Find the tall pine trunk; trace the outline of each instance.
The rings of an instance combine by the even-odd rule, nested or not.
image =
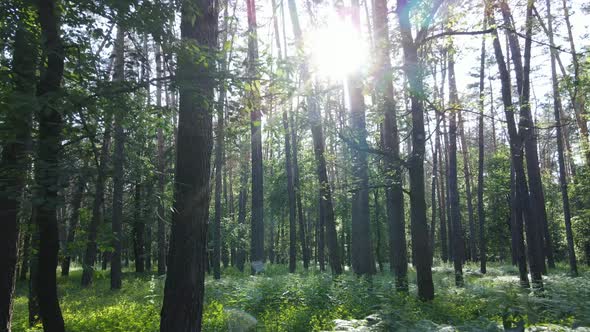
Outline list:
[[[351,221],[352,229],[352,266],[355,273],[361,275],[369,275],[375,273],[374,259],[372,250],[369,211],[368,171],[367,154],[367,136],[363,90],[363,84],[360,70],[356,70],[347,77],[346,83],[348,91],[350,110],[350,123],[353,143],[352,152],[352,172],[353,178],[352,217]],[[359,0],[351,0],[351,20],[355,29],[353,38],[360,38]]]
[[[111,290],[120,289],[122,282],[122,268],[121,264],[122,246],[123,201],[124,189],[124,154],[125,134],[124,130],[125,114],[126,110],[120,108],[115,110],[114,121],[114,141],[113,164],[113,193],[112,216],[112,243],[113,251],[111,257],[111,271],[110,275],[111,285]],[[121,83],[124,81],[124,56],[124,40],[125,32],[119,23],[114,47],[115,53],[115,68],[113,77],[113,81]],[[120,105],[126,105],[123,101]]]
[[[479,83],[479,101],[478,105],[480,114],[478,120],[478,178],[477,193],[478,211],[479,233],[479,243],[480,249],[479,253],[480,265],[480,272],[486,274],[487,254],[485,231],[485,214],[483,197],[484,191],[484,108],[485,67],[486,49],[486,39],[484,35],[482,39],[480,58]],[[484,14],[483,25],[485,30],[487,27],[487,19]],[[491,103],[495,102],[492,98]]]
[[[260,107],[260,92],[258,88],[257,74],[258,52],[257,27],[256,18],[256,7],[255,0],[247,0],[248,32],[248,72],[251,79],[249,83],[250,91],[248,102],[248,107],[250,114],[251,140],[252,176],[252,200],[251,223],[251,252],[250,259],[253,273],[259,272],[259,268],[254,265],[263,264],[265,260],[264,245],[264,215],[263,192],[263,181],[262,130],[262,115]]]
[[[306,59],[300,67],[301,75],[301,79],[308,95],[306,99],[308,111],[309,122],[311,129],[315,160],[316,160],[316,171],[319,182],[319,187],[320,207],[326,230],[326,237],[329,254],[330,265],[334,274],[342,274],[341,258],[338,249],[338,244],[332,196],[332,190],[329,183],[327,173],[327,167],[325,153],[325,143],[321,115],[319,107],[313,96],[313,91],[311,77]],[[298,50],[303,51],[303,36],[299,22],[295,0],[288,0],[289,10],[294,33]]]
[[[404,72],[409,83],[410,89],[412,134],[411,139],[412,146],[409,164],[411,219],[411,231],[414,262],[416,267],[418,288],[418,295],[421,300],[427,301],[434,299],[434,287],[432,277],[430,254],[430,247],[428,239],[428,229],[426,213],[424,167],[425,150],[424,107],[422,97],[425,93],[420,66],[418,52],[418,45],[421,40],[413,40],[408,0],[397,0],[397,7],[404,58]]]
[[[211,62],[216,51],[218,15],[216,2],[211,0],[184,1],[181,11],[181,33],[182,45],[190,45],[179,49],[176,79],[180,93],[179,115],[175,178],[174,204],[168,266],[160,324],[160,332],[181,331],[200,331],[202,320],[207,240],[207,225],[209,216],[210,188],[209,178],[211,164],[210,160],[213,141],[212,132],[212,116],[214,101],[214,87],[215,65]],[[194,61],[202,56],[206,62]],[[193,53],[195,49],[199,50],[198,54]]]
[[[402,168],[399,150],[399,136],[397,124],[397,117],[392,82],[390,78],[392,69],[389,56],[390,52],[390,45],[387,15],[387,0],[375,0],[373,6],[373,14],[376,54],[376,73],[375,84],[378,112],[384,114],[382,129],[383,148],[387,154],[384,160],[384,164],[386,180],[386,199],[390,268],[395,276],[397,291],[408,291],[407,272],[407,253],[405,231],[404,200],[402,188]]]
[[[453,259],[455,275],[455,283],[457,287],[462,287],[464,284],[462,267],[464,259],[464,247],[463,230],[461,220],[461,216],[459,195],[457,179],[457,115],[460,107],[456,84],[455,73],[454,50],[452,45],[449,46],[448,59],[449,98],[451,113],[449,123],[449,194],[453,231],[453,250],[454,254]]]
[[[12,307],[13,296],[16,278],[16,267],[18,256],[19,221],[18,214],[21,208],[20,201],[25,182],[29,161],[28,155],[30,147],[27,146],[31,136],[32,117],[34,105],[23,100],[34,100],[37,62],[36,47],[37,42],[34,38],[34,34],[23,24],[18,25],[15,36],[12,65],[14,89],[11,94],[11,100],[7,105],[17,105],[6,112],[2,129],[14,134],[3,143],[0,170],[0,227],[0,281],[0,330],[11,331]]]
[[[564,149],[561,116],[562,106],[559,88],[559,84],[556,67],[556,52],[552,47],[550,48],[551,60],[552,85],[553,91],[553,103],[556,134],[559,171],[559,178],[561,189],[564,217],[566,232],[570,270],[573,275],[577,275],[578,272],[574,244],[571,220],[571,215],[568,192],[567,170],[565,164]],[[548,34],[550,45],[554,45],[553,26],[553,18],[551,12],[551,0],[546,0],[548,27]]]
[[[59,176],[60,172],[59,161],[62,150],[62,131],[64,123],[63,116],[57,107],[64,70],[64,51],[60,35],[60,28],[58,6],[54,0],[40,0],[37,5],[43,43],[43,49],[46,56],[46,64],[42,71],[40,81],[36,91],[40,108],[38,114],[39,125],[37,158],[35,175],[36,189],[36,212],[35,219],[39,234],[38,269],[35,285],[39,303],[40,314],[43,325],[45,331],[59,332],[65,330],[57,293],[56,272],[59,246],[58,235],[58,222],[56,216],[58,200]]]

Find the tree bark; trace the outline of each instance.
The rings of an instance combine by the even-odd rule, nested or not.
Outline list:
[[[254,268],[255,264],[263,264],[265,260],[264,245],[264,223],[263,182],[262,129],[262,115],[260,107],[260,92],[258,88],[259,81],[256,79],[257,75],[258,49],[256,15],[256,7],[255,0],[247,0],[248,24],[248,70],[249,76],[253,78],[249,83],[250,94],[248,99],[248,108],[250,113],[252,173],[252,200],[251,223],[251,251],[250,260],[252,264],[252,273],[258,272],[259,268]]]
[[[311,129],[315,160],[316,160],[316,171],[319,182],[319,186],[320,206],[323,212],[323,219],[325,223],[326,231],[326,237],[329,254],[330,265],[332,269],[332,273],[337,275],[342,273],[342,268],[341,261],[338,249],[338,244],[332,197],[332,190],[328,180],[325,153],[325,141],[323,133],[321,114],[318,106],[313,95],[313,89],[311,85],[310,75],[306,59],[302,64],[300,68],[302,81],[307,94],[306,100],[308,111],[309,122]],[[295,0],[289,0],[288,2],[291,20],[298,50],[303,51],[303,35],[299,23],[296,4]]]
[[[484,90],[485,86],[486,39],[484,35],[482,39],[480,58],[480,69],[479,74],[480,78],[479,83],[479,101],[478,105],[480,114],[478,120],[478,180],[477,191],[478,213],[479,230],[480,262],[480,272],[484,274],[486,273],[487,255],[486,249],[485,224],[484,195],[484,120],[485,94]],[[487,19],[484,14],[483,23],[483,29],[487,29]],[[492,98],[491,103],[494,102]]]
[[[508,33],[508,38],[515,70],[520,107],[519,134],[524,145],[526,162],[526,168],[529,181],[532,223],[540,223],[531,229],[536,232],[531,239],[536,242],[527,241],[530,251],[529,264],[538,264],[544,273],[546,271],[544,258],[546,255],[549,267],[554,268],[553,250],[549,232],[544,199],[537,147],[537,141],[534,122],[532,118],[530,106],[530,64],[532,36],[532,13],[533,1],[529,1],[527,6],[526,23],[526,34],[524,50],[524,58],[521,57],[521,52],[516,33]],[[507,3],[503,2],[500,7],[505,23],[509,28],[514,29],[513,20]],[[535,270],[531,266],[531,272]]]
[[[122,284],[122,268],[121,264],[122,246],[123,201],[124,189],[124,155],[125,133],[123,128],[125,120],[125,109],[116,109],[114,117],[114,141],[113,164],[113,193],[112,216],[112,230],[113,236],[112,243],[113,251],[111,257],[111,270],[110,277],[112,290],[120,289]],[[123,82],[125,78],[124,75],[125,56],[124,51],[124,40],[125,32],[119,23],[114,47],[115,55],[115,68],[113,78],[113,82]]]
[[[468,214],[469,236],[468,242],[469,246],[469,256],[470,260],[477,261],[476,232],[473,204],[472,191],[472,178],[470,169],[468,145],[464,129],[463,111],[457,108],[458,124],[458,130],[460,139],[463,161],[463,165],[465,184],[465,189]]]
[[[375,273],[374,261],[371,241],[371,237],[369,213],[369,206],[367,148],[367,136],[362,78],[359,70],[356,70],[347,77],[347,82],[350,110],[350,121],[352,138],[356,146],[352,148],[352,171],[354,187],[352,201],[352,266],[355,273],[359,275],[370,275]],[[351,0],[351,19],[357,35],[351,38],[360,38],[360,29],[359,0]]]
[[[163,129],[158,125],[156,136],[157,136],[157,187],[158,195],[157,218],[157,258],[158,262],[157,269],[157,274],[162,275],[166,273],[166,212],[164,204],[166,177],[165,144]],[[156,68],[156,106],[158,107],[161,117],[164,110],[162,108],[162,84],[161,80],[162,72],[162,56],[160,43],[157,41],[154,45],[156,52],[155,56]]]
[[[133,237],[133,243],[135,266],[135,270],[137,273],[141,273],[145,272],[145,225],[145,221],[146,216],[142,214],[142,185],[139,180],[135,183],[134,212]]]
[[[16,266],[18,258],[18,249],[19,227],[18,213],[21,208],[20,202],[30,161],[28,156],[30,152],[29,142],[31,135],[32,117],[34,104],[25,101],[34,100],[37,62],[36,47],[36,41],[32,32],[22,23],[16,29],[12,64],[13,80],[13,90],[8,105],[15,105],[5,113],[3,129],[13,134],[3,143],[0,164],[0,215],[0,249],[0,294],[0,330],[7,331],[11,330],[13,296],[16,278]]]
[[[54,0],[39,0],[37,4],[38,8],[38,18],[40,22],[44,53],[46,57],[46,66],[42,72],[39,84],[37,88],[37,95],[40,106],[38,117],[39,124],[38,147],[35,177],[37,202],[35,219],[39,234],[38,273],[36,277],[36,291],[39,301],[40,314],[45,331],[59,332],[65,330],[57,293],[56,276],[56,270],[59,246],[56,213],[58,201],[58,183],[60,171],[59,160],[61,153],[61,134],[64,122],[62,114],[55,106],[60,98],[59,94],[64,71],[64,51],[59,31],[60,27],[58,7]]]
[[[567,241],[570,270],[573,275],[577,275],[577,264],[575,252],[571,220],[571,216],[568,192],[567,170],[565,164],[564,149],[562,137],[562,124],[561,120],[562,106],[559,88],[559,84],[556,67],[556,51],[552,48],[550,48],[553,96],[553,103],[557,142],[557,149],[559,169],[559,178],[561,189],[566,236]],[[553,18],[551,12],[551,0],[546,0],[546,4],[548,19],[548,34],[550,45],[554,45],[553,26]]]
[[[526,228],[529,257],[534,257],[533,254],[538,254],[534,249],[535,243],[539,243],[537,237],[537,226],[532,214],[530,201],[524,168],[522,140],[517,131],[514,116],[514,108],[512,102],[512,96],[508,72],[504,58],[498,38],[497,30],[494,28],[493,33],[494,38],[493,43],[496,58],[501,76],[502,90],[502,97],[507,125],[511,152],[512,167],[514,168],[515,176],[515,190],[513,212],[514,219],[518,225],[521,216],[523,217]],[[529,260],[533,282],[538,287],[542,287],[541,268],[536,260]],[[487,17],[491,26],[495,26],[495,20],[491,14]],[[524,284],[524,280],[521,280],[523,286],[529,286]]]
[[[80,209],[86,185],[86,180],[84,172],[86,171],[86,165],[84,165],[78,176],[77,182],[76,182],[71,204],[71,214],[69,219],[68,232],[65,245],[65,252],[61,267],[61,276],[68,276],[70,268],[71,260],[72,259],[70,249],[67,247],[74,242],[76,231],[79,225],[80,213]]]
[[[397,124],[397,117],[391,77],[392,71],[389,54],[390,50],[389,30],[387,17],[388,9],[386,0],[375,0],[373,6],[373,16],[376,53],[376,74],[375,83],[378,112],[384,114],[382,129],[383,147],[388,154],[384,159],[386,185],[386,197],[390,268],[395,276],[397,290],[407,292],[408,288],[407,271],[407,249],[405,231],[404,198],[402,188],[402,168],[400,162],[399,134]]]
[[[464,258],[464,245],[463,230],[461,220],[460,204],[457,180],[457,113],[459,113],[460,104],[458,96],[455,75],[455,71],[454,52],[452,44],[449,46],[448,59],[449,100],[451,111],[449,123],[449,194],[453,231],[453,250],[454,254],[453,259],[455,275],[455,283],[457,287],[463,287],[464,283],[462,270]]]
[[[430,259],[430,248],[428,238],[428,229],[426,211],[424,180],[425,135],[424,124],[424,107],[421,99],[425,92],[422,79],[418,54],[418,45],[421,38],[413,39],[408,0],[397,0],[397,9],[402,39],[402,45],[404,56],[404,71],[410,86],[410,92],[412,123],[412,149],[409,164],[411,219],[411,230],[414,261],[416,267],[418,288],[418,295],[421,300],[428,301],[434,299],[434,289]]]
[[[91,285],[93,281],[94,267],[97,254],[97,242],[98,228],[103,221],[104,217],[104,189],[106,177],[107,166],[109,162],[109,152],[111,140],[112,114],[108,112],[104,124],[105,128],[102,145],[100,152],[100,157],[95,155],[95,159],[99,159],[97,162],[97,174],[95,182],[95,188],[93,206],[92,217],[87,231],[88,235],[85,253],[83,261],[83,272],[81,280],[82,287],[87,287]]]
[[[207,226],[209,215],[210,189],[209,178],[211,164],[210,160],[213,140],[212,135],[212,114],[215,66],[212,61],[217,45],[217,36],[218,14],[216,2],[211,0],[184,1],[181,11],[181,38],[184,45],[188,44],[192,46],[179,49],[176,79],[180,91],[179,122],[176,159],[174,204],[168,266],[160,324],[160,332],[181,331],[201,331],[206,263],[207,233]],[[201,56],[205,56],[206,62],[194,61]],[[199,53],[195,54],[193,49],[199,49]]]

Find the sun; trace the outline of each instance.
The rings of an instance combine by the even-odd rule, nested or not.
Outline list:
[[[344,80],[346,76],[357,70],[361,69],[366,62],[367,58],[367,44],[361,38],[350,21],[335,14],[329,14],[325,24],[310,32],[308,44],[310,48],[309,51],[311,56],[312,70],[315,75],[320,78],[334,80]]]

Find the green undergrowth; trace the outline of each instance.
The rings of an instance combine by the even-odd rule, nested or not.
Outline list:
[[[459,289],[454,286],[454,275],[450,265],[440,265],[434,268],[436,299],[426,304],[416,299],[415,273],[410,271],[410,295],[397,294],[391,276],[385,271],[370,279],[357,277],[348,272],[334,279],[330,274],[313,271],[289,274],[285,266],[268,266],[264,275],[250,276],[231,268],[226,268],[219,282],[207,276],[205,307],[203,322],[203,331],[246,331],[248,327],[257,331],[315,331],[332,329],[335,319],[360,319],[376,313],[383,321],[381,326],[386,330],[435,330],[441,326],[453,326],[462,331],[499,331],[503,324],[547,325],[569,327],[590,326],[590,272],[584,270],[578,278],[569,277],[564,266],[553,270],[545,280],[545,293],[536,296],[519,288],[516,269],[510,266],[492,266],[485,276],[478,273],[476,265],[468,265],[465,270],[466,286]],[[108,272],[98,272],[93,287],[84,290],[80,286],[81,270],[74,270],[68,278],[58,277],[61,306],[68,331],[90,332],[95,331],[158,331],[164,279],[150,274],[140,275],[130,272],[124,274],[123,290],[110,291]],[[20,283],[16,291],[14,331],[37,331],[40,327],[28,329],[27,296],[27,283]]]

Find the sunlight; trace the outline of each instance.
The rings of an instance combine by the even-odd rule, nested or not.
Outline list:
[[[343,79],[349,74],[361,68],[367,59],[367,45],[358,35],[350,21],[333,14],[328,17],[325,25],[319,27],[311,33],[309,43],[312,62],[312,69],[315,74],[321,78],[339,80]]]

